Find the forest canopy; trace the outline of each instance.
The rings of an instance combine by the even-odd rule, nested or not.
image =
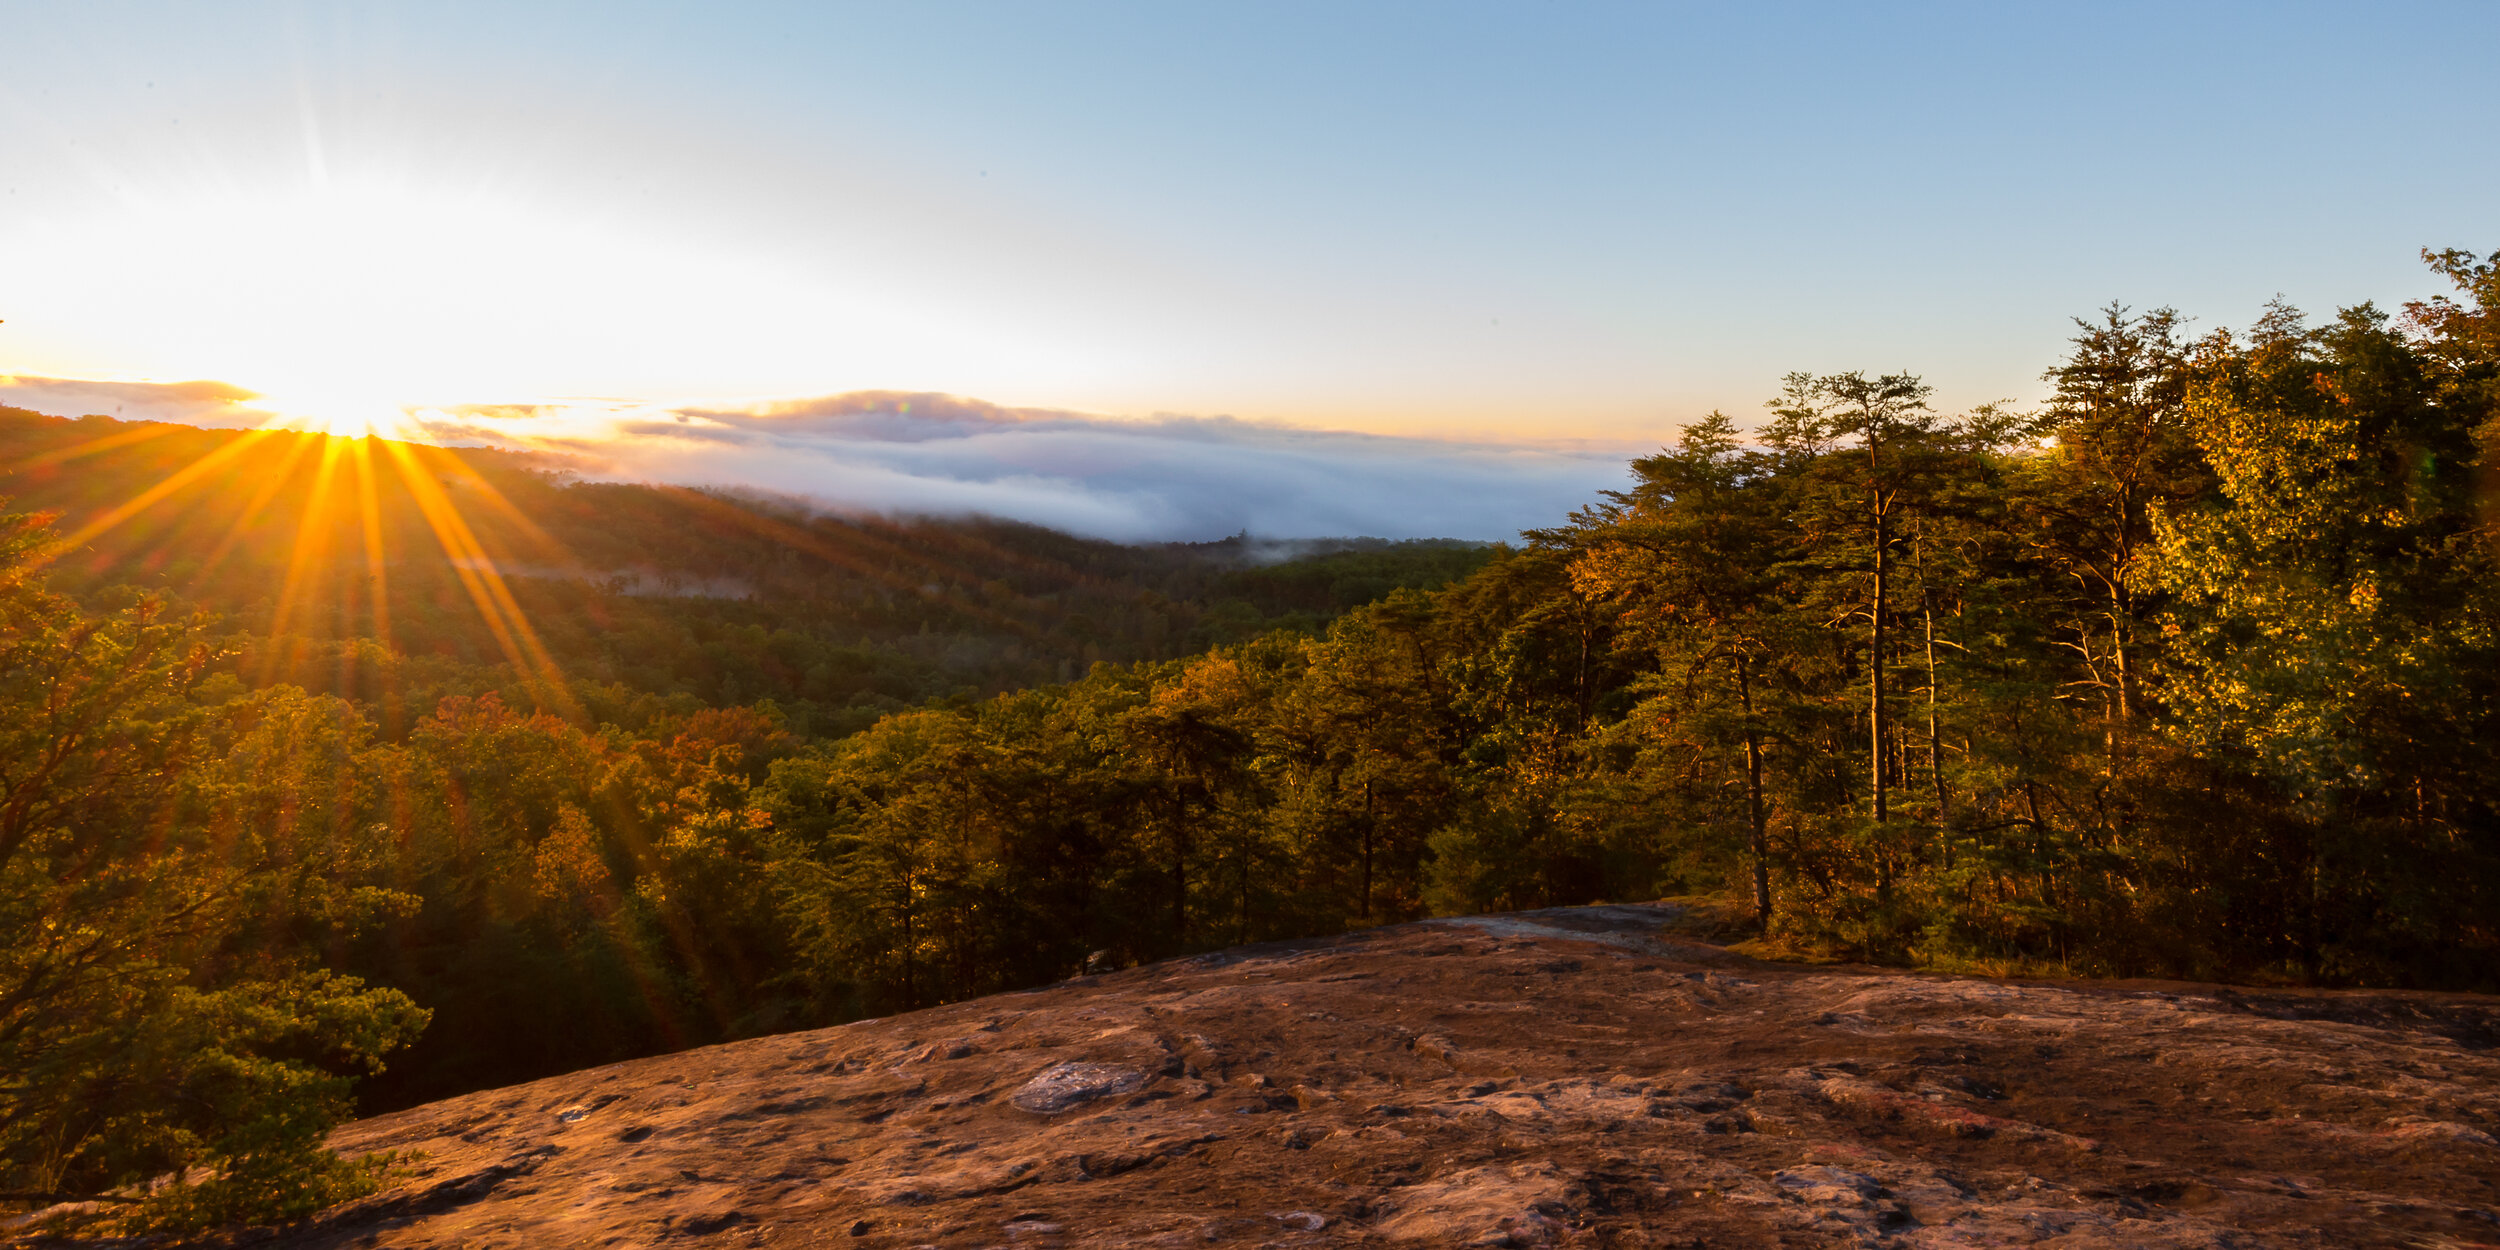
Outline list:
[[[2114,306],[2079,322],[2044,406],[1943,413],[1915,374],[1791,374],[1753,427],[1716,413],[1632,465],[1632,483],[1508,548],[1364,543],[1262,565],[1233,550],[1115,548],[1001,523],[824,518],[737,496],[584,483],[494,455],[10,417],[9,490],[61,515],[8,528],[0,869],[11,875],[0,971],[0,1163],[21,1199],[100,1194],[187,1165],[299,1178],[298,1207],[349,1186],[314,1147],[338,1116],[672,1048],[883,1013],[1219,946],[1450,913],[1686,894],[1713,901],[1766,952],[1988,971],[2493,989],[2500,937],[2500,256],[2429,255],[2455,289],[2390,313],[2362,304],[2316,322],[2278,304],[2241,332]]]

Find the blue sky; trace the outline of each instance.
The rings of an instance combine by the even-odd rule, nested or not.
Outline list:
[[[12,51],[0,119],[0,373],[53,380],[229,382],[288,412],[592,400],[611,406],[710,407],[890,388],[1130,420],[1180,414],[1609,458],[1718,406],[1748,420],[1788,369],[1924,372],[1949,405],[2034,397],[2075,316],[2110,301],[2175,305],[2207,326],[2244,323],[2274,294],[2312,308],[2428,292],[2420,246],[2500,247],[2500,5],[1182,4],[597,5],[0,4]]]

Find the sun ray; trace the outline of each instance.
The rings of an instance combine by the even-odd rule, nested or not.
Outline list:
[[[371,619],[371,636],[386,653],[395,650],[390,609],[386,535],[382,522],[373,456],[372,437],[355,441],[353,458],[367,574],[366,593]],[[379,672],[379,700],[386,731],[396,733],[403,718],[393,670],[385,665]],[[354,690],[352,664],[353,649],[342,651],[342,688]]]
[[[273,432],[265,430],[245,431],[234,440],[169,475],[152,487],[113,509],[93,519],[52,545],[53,556],[79,547],[130,519],[226,462],[238,457]]]
[[[557,539],[513,503],[486,477],[449,449],[426,443],[401,440],[400,444],[408,448],[419,458],[433,462],[439,472],[458,478],[466,489],[474,491],[495,511],[541,549],[540,554],[568,566],[574,562],[573,554]]]
[[[481,555],[473,554],[474,541],[450,500],[401,445],[388,444],[395,466],[459,580],[467,590],[498,645],[518,671],[529,672],[528,661],[504,618],[496,597],[487,590],[479,578]]]
[[[582,719],[560,672],[506,586],[496,565],[436,478],[420,463],[414,445],[387,440],[383,443],[417,505],[449,558],[453,569],[516,671],[539,681],[562,714],[577,721]]]
[[[187,432],[194,428],[170,423],[152,423],[34,455],[8,467],[10,472],[24,472],[160,438],[179,432]]]
[[[373,636],[386,647],[393,645],[389,613],[387,551],[372,457],[372,438],[355,440],[353,457],[368,583]]]
[[[225,534],[203,560],[194,578],[204,580],[243,539],[250,525],[290,480],[297,463],[318,441],[316,436],[290,433],[290,441],[278,464],[265,473],[261,486],[247,502]]]
[[[288,566],[268,631],[268,647],[259,680],[265,686],[282,671],[291,671],[301,649],[286,642],[288,629],[304,593],[304,585],[327,556],[335,523],[328,501],[332,483],[341,455],[341,439],[325,438],[322,454],[301,511]]]

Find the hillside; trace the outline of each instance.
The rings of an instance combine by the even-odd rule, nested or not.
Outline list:
[[[198,887],[219,917],[114,931],[117,957],[172,938],[184,951],[60,982],[120,1002],[128,980],[264,978],[245,999],[286,998],[289,979],[322,967],[410,997],[429,1024],[358,1097],[371,1110],[664,1050],[852,1018],[883,1008],[855,969],[877,957],[821,935],[822,908],[787,887],[842,880],[797,866],[763,806],[776,763],[818,760],[872,724],[1093,673],[1117,673],[1243,638],[1307,633],[1382,595],[1459,579],[1498,553],[1475,543],[1356,540],[1120,545],[994,519],[836,515],[769,498],[577,479],[546,457],[290,433],[0,412],[0,594],[18,595],[0,650],[0,692],[23,759],[60,746],[95,771],[0,776],[8,803],[59,842],[0,839],[44,885],[23,888],[31,923],[96,928],[98,914],[177,879]],[[1054,978],[1107,940],[1043,915],[1054,933],[949,997]],[[118,728],[103,737],[56,733],[45,709],[73,689]],[[88,1017],[36,996],[0,1007],[71,1033]],[[113,1081],[94,1098],[154,1103],[145,1082]],[[47,986],[49,948],[34,942],[18,975]],[[92,1100],[53,1082],[61,1114],[87,1118]],[[1066,881],[1065,864],[1025,880]]]
[[[752,1246],[1551,1245],[1628,1246],[2465,1246],[2500,1238],[2500,1002],[2477,996],[2354,992],[2261,993],[2179,983],[2028,983],[1757,963],[1667,931],[1671,907],[1617,905],[1417,923],[1315,941],[1246,947],[829,1029],[739,1042],[468,1095],[348,1125],[334,1139],[345,1149],[421,1152],[398,1187],[264,1244],[293,1247],[668,1244]]]
[[[1093,663],[1173,658],[1282,627],[1308,630],[1399,587],[1437,587],[1480,566],[1490,553],[1475,543],[1349,539],[1285,545],[1250,540],[1127,546],[996,519],[835,514],[752,494],[580,480],[552,456],[274,431],[212,430],[94,416],[73,420],[0,407],[0,496],[15,510],[53,512],[71,543],[52,570],[54,587],[106,606],[147,591],[213,611],[233,642],[225,667],[253,686],[275,681],[428,711],[436,700],[551,676],[582,686],[584,703],[623,705],[639,694],[678,699],[678,711],[772,699],[800,735],[840,735],[928,699],[980,695],[1073,678]]]

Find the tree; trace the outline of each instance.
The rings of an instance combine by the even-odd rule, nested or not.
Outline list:
[[[1863,575],[1862,596],[1840,595],[1835,621],[1857,618],[1865,622],[1869,809],[1878,832],[1890,819],[1889,794],[1898,772],[1894,764],[1887,674],[1893,662],[1892,619],[1904,514],[1917,508],[1939,472],[1944,422],[1927,404],[1933,389],[1913,374],[1867,376],[1854,372],[1821,376],[1790,374],[1780,397],[1770,402],[1775,418],[1763,429],[1763,442],[1793,463],[1799,480],[1795,496],[1809,554],[1846,581]],[[1888,895],[1893,870],[1889,854],[1878,850],[1884,892]]]
[[[1430,599],[1404,590],[1336,621],[1323,638],[1295,645],[1301,666],[1280,683],[1262,746],[1262,759],[1278,795],[1277,819],[1293,831],[1304,868],[1314,882],[1352,876],[1351,888],[1334,891],[1352,903],[1328,909],[1336,921],[1412,917],[1422,904],[1416,888],[1426,839],[1448,817],[1454,796],[1452,766],[1459,744],[1438,685]]]
[[[1753,901],[1757,925],[1769,926],[1772,910],[1769,828],[1770,801],[1765,782],[1768,723],[1762,703],[1795,645],[1777,566],[1787,534],[1778,514],[1776,482],[1765,455],[1742,448],[1731,419],[1717,412],[1682,431],[1677,448],[1633,462],[1638,483],[1631,492],[1609,492],[1604,503],[1575,514],[1572,525],[1551,535],[1575,550],[1571,576],[1583,589],[1616,605],[1622,616],[1620,639],[1650,650],[1650,662],[1683,673],[1683,689],[1671,696],[1680,708],[1698,704],[1694,684],[1722,672],[1735,701]]]
[[[1171,941],[1185,946],[1191,937],[1189,880],[1196,846],[1197,821],[1214,813],[1226,791],[1240,781],[1255,739],[1237,723],[1244,709],[1243,687],[1229,663],[1187,667],[1173,680],[1157,684],[1145,702],[1120,715],[1115,724],[1126,754],[1142,768],[1160,802],[1156,802],[1170,858]]]
[[[2445,294],[2407,304],[2404,320],[2439,392],[2442,406],[2483,415],[2477,431],[2487,455],[2500,431],[2490,426],[2490,414],[2500,411],[2500,251],[2481,259],[2462,249],[2425,250],[2422,258],[2432,269],[2448,278],[2468,302],[2461,303]]]
[[[2307,975],[2353,975],[2354,950],[2334,935],[2358,933],[2359,911],[2399,918],[2390,940],[2454,943],[2415,927],[2479,914],[2465,902],[2491,883],[2500,754],[2500,550],[2477,511],[2478,435],[2492,418],[2489,407],[2440,384],[2414,350],[2367,304],[2313,330],[2293,308],[2273,306],[2244,343],[2219,333],[2200,346],[2185,415],[2217,480],[2211,500],[2155,512],[2156,573],[2174,601],[2163,626],[2177,639],[2163,692],[2181,734],[2204,752],[2237,758],[2281,788],[2301,823],[2278,853],[2286,896],[2279,942]]]
[[[286,1216],[353,1193],[363,1172],[322,1150],[322,1135],[348,1113],[347,1086],[422,1029],[427,1016],[403,995],[319,970],[300,949],[263,947],[259,960],[222,959],[227,944],[256,931],[258,905],[287,894],[308,867],[282,830],[253,819],[219,826],[211,805],[187,800],[186,783],[208,713],[184,697],[208,657],[195,622],[171,621],[149,600],[113,617],[88,618],[41,586],[38,571],[48,536],[39,517],[0,516],[0,1167],[16,1200],[100,1197],[158,1174],[206,1166],[222,1174],[200,1186],[177,1186],[134,1218],[149,1228],[246,1215]]]
[[[2095,321],[2080,320],[2069,357],[2045,375],[2057,389],[2040,431],[2048,438],[2048,453],[2025,458],[2031,472],[2020,490],[2019,511],[2027,525],[2025,539],[2053,569],[2078,583],[2098,604],[2081,615],[2077,648],[2092,684],[2105,692],[2109,722],[2132,727],[2141,712],[2142,678],[2137,636],[2144,618],[2145,560],[2154,547],[2153,518],[2157,509],[2194,498],[2206,488],[2207,475],[2185,417],[2188,351],[2178,339],[2179,318],[2167,308],[2136,316],[2113,304]]]

